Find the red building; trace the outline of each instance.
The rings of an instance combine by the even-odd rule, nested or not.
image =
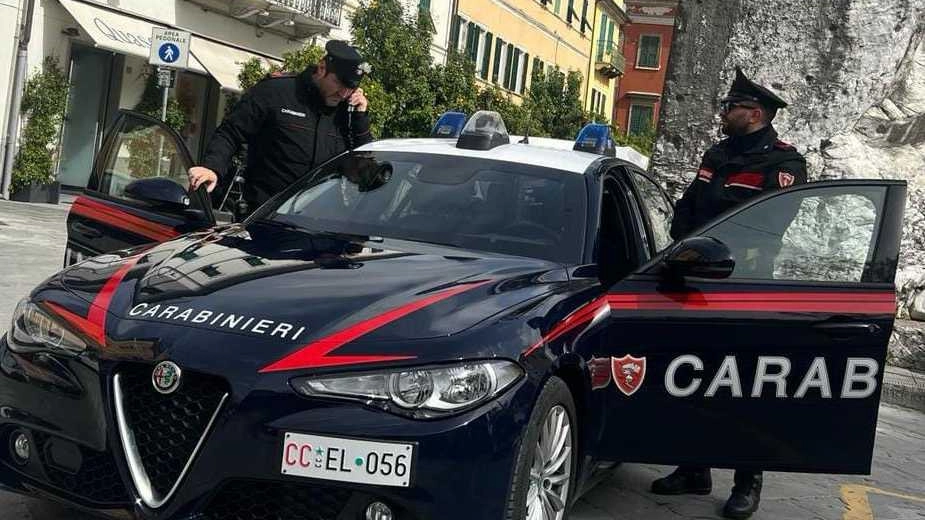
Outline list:
[[[624,55],[626,62],[625,72],[620,81],[612,121],[621,132],[642,133],[657,122],[667,70],[667,66],[673,35],[675,19],[678,13],[678,0],[626,0],[630,23],[624,27],[625,34]]]

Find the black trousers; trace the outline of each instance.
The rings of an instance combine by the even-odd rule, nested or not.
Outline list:
[[[743,469],[735,469],[734,480],[735,486],[747,486],[751,484],[755,478],[760,478],[763,474],[761,470]],[[706,467],[687,466],[683,466],[678,469],[685,473],[692,473],[705,472],[711,469]]]

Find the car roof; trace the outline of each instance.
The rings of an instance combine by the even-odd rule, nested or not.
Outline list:
[[[359,147],[356,151],[375,151],[408,152],[457,156],[518,163],[560,170],[583,175],[592,164],[606,157],[600,155],[536,144],[519,144],[512,135],[510,144],[497,146],[489,150],[476,150],[456,148],[456,139],[432,138],[415,138],[379,140]]]

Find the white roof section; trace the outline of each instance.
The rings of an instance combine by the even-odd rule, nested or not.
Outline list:
[[[446,155],[512,162],[567,171],[580,174],[584,173],[593,162],[604,157],[599,155],[567,149],[539,145],[540,138],[530,137],[530,144],[518,144],[519,137],[510,136],[511,144],[501,145],[489,150],[481,150],[461,149],[456,147],[456,139],[425,138],[389,139],[372,142],[356,149],[360,151],[383,151],[406,152]],[[533,143],[536,138],[537,144]]]
[[[617,146],[615,149],[615,157],[633,164],[647,171],[649,164],[649,158],[631,147],[623,147]],[[531,145],[553,148],[561,150],[572,150],[575,143],[572,141],[561,139],[538,137],[529,137],[529,141]],[[523,136],[510,136],[512,142],[519,141]]]

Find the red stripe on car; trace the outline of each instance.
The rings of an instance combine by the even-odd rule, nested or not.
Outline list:
[[[175,229],[169,226],[150,221],[109,205],[80,195],[74,202],[71,211],[76,214],[150,239],[159,242],[165,241],[180,235]]]
[[[263,368],[259,372],[264,373],[291,370],[412,359],[416,356],[374,355],[328,355],[342,346],[383,326],[421,309],[480,286],[487,284],[490,280],[462,284],[441,290],[425,297],[392,309],[384,313],[362,321],[314,341],[277,361]]]
[[[640,293],[606,294],[586,303],[557,324],[538,341],[526,349],[522,354],[525,358],[543,345],[547,344],[577,327],[588,323],[604,308],[614,311],[652,311],[675,310],[717,312],[783,312],[893,315],[897,311],[894,292],[859,293],[841,292],[781,292],[727,293],[717,292],[712,293]]]
[[[52,302],[44,302],[50,309],[64,319],[78,330],[88,336],[102,346],[106,345],[105,325],[108,312],[113,296],[126,275],[141,257],[137,256],[127,259],[106,282],[91,304],[86,319]]]

